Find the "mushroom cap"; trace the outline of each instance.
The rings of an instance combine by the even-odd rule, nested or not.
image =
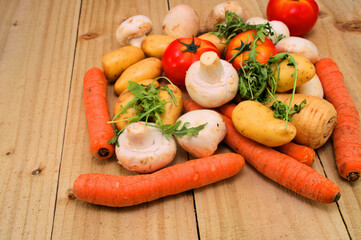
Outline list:
[[[255,16],[257,17],[252,17],[248,19],[247,19],[246,23],[248,23],[252,25],[264,24],[268,22],[269,21],[261,17]]]
[[[246,19],[246,15],[242,7],[238,2],[232,1],[227,1],[218,4],[212,9],[208,16],[206,20],[206,31],[215,31],[216,25],[222,23],[225,19],[225,12],[228,11],[234,12],[238,15],[244,19]]]
[[[158,127],[146,126],[144,122],[135,122],[126,127],[123,133],[121,133],[118,139],[118,144],[115,150],[119,165],[120,164],[128,170],[143,173],[150,173],[168,165],[174,158],[176,154],[176,143],[172,135],[164,135]],[[149,130],[150,136],[145,136],[146,138],[150,137],[150,139],[135,140],[128,136],[130,131],[134,131],[136,135],[143,130],[134,130],[131,128],[138,128],[142,126]],[[139,126],[139,123],[143,125]]]
[[[197,36],[199,29],[200,21],[199,17],[197,13],[191,6],[184,4],[179,4],[172,8],[164,17],[162,26],[164,34],[178,38],[186,38],[190,37]]]
[[[214,53],[212,52],[207,52],[202,54],[200,60],[193,63],[189,68],[186,74],[185,83],[187,91],[190,97],[197,103],[203,107],[208,108],[213,108],[218,107],[232,100],[236,96],[238,89],[239,78],[237,72],[234,68],[231,63],[222,59],[219,59],[219,66],[209,66],[209,68],[215,67],[214,71],[204,70],[202,61],[208,61],[203,59],[206,55],[208,56]]]
[[[140,47],[141,41],[146,35],[152,31],[152,21],[147,17],[143,15],[136,15],[127,19],[121,23],[118,27],[116,31],[116,38],[118,42],[121,46],[131,45]]]
[[[213,110],[204,109],[200,110],[196,110],[186,113],[179,117],[177,121],[180,120],[182,124],[188,122],[187,127],[196,127],[203,124],[207,123],[197,136],[192,136],[184,135],[183,137],[179,137],[175,136],[176,140],[181,147],[195,157],[199,158],[203,157],[210,156],[217,150],[218,145],[224,138],[226,134],[226,128],[225,123],[220,114]]]
[[[269,38],[275,45],[277,42],[278,36],[282,35],[281,34],[285,36],[285,37],[289,37],[290,36],[290,32],[289,29],[286,24],[280,21],[274,20],[269,22],[271,23],[270,24],[274,33],[274,35],[273,36],[269,36]]]
[[[276,45],[277,52],[281,53],[282,52],[296,53],[302,55],[306,57],[314,64],[318,61],[319,57],[318,52],[318,50],[315,44],[309,40],[306,39],[301,37],[291,36],[292,37],[287,37],[279,41]]]

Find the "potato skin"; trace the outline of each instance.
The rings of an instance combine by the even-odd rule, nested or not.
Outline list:
[[[316,72],[315,67],[309,59],[302,55],[293,53],[292,54],[296,62],[297,70],[297,80],[296,87],[301,85],[307,82],[313,78]],[[294,66],[288,66],[287,64],[289,63],[288,59],[284,59],[277,64],[279,64],[280,74],[278,82],[276,91],[280,93],[286,92],[293,89],[294,83],[294,77],[291,75],[294,74],[295,70]],[[274,72],[275,79],[277,80],[278,72],[276,65],[272,63],[271,68]]]
[[[233,111],[232,116],[232,121],[235,127],[239,133],[246,137],[264,145],[270,147],[274,147],[278,146],[283,145],[291,141],[296,135],[296,129],[292,123],[288,122],[286,127],[286,123],[284,120],[278,119],[273,116],[273,111],[264,105],[260,103],[255,101],[247,100],[248,101],[243,101],[238,104]]]
[[[116,115],[120,112],[121,108],[126,106],[129,102],[135,98],[134,94],[128,90],[126,90],[119,96],[115,104],[114,109],[114,115]],[[134,108],[128,108],[126,112],[120,115],[116,120],[126,119],[135,116],[137,112]],[[155,86],[159,86],[159,84],[157,81],[153,81],[153,79],[148,79],[141,81],[138,83],[144,85],[148,85],[154,82]],[[128,123],[128,121],[123,121],[119,122],[115,123],[117,129],[120,130],[125,127]]]
[[[162,65],[161,61],[157,58],[152,57],[150,58],[146,58],[132,65],[125,70],[118,79],[114,85],[114,89],[116,94],[119,95],[128,88],[128,81],[130,81],[139,82],[146,79],[153,79],[162,75]]]
[[[216,47],[220,53],[221,56],[223,56],[226,46],[226,39],[224,38],[221,39],[216,36],[215,34],[210,33],[206,33],[199,36],[200,40],[201,39],[207,40],[213,43]]]
[[[173,94],[176,99],[177,104],[176,106],[174,102],[170,102],[166,104],[165,103],[165,107],[166,111],[160,115],[162,122],[164,125],[169,124],[173,125],[181,115],[182,114],[183,104],[183,97],[182,92],[177,86],[170,84],[166,84],[169,88],[173,93]],[[168,92],[169,91],[164,90],[161,86],[159,94],[162,100],[168,101],[172,100],[171,94],[170,96]]]
[[[145,58],[145,55],[142,49],[132,46],[126,46],[110,52],[103,56],[102,61],[103,70],[108,82],[112,83],[117,80],[124,70],[133,64]]]
[[[148,57],[155,57],[159,59],[162,59],[163,54],[165,50],[172,41],[176,40],[176,38],[171,36],[158,34],[151,34],[153,35],[149,35],[143,39],[141,46],[147,58]]]

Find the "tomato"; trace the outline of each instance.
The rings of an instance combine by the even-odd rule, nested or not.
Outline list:
[[[255,41],[255,37],[258,31],[255,30],[248,30],[237,35],[229,42],[225,56],[225,60],[229,61],[233,58],[235,54],[240,54],[231,61],[231,62],[235,69],[238,71],[241,66],[245,64],[242,62],[248,58],[248,54],[251,48],[251,43]],[[256,43],[257,44],[256,49],[256,60],[262,64],[266,64],[270,57],[276,55],[277,51],[275,45],[267,38],[265,38],[265,41],[258,40]],[[242,46],[244,46],[243,50],[240,52]]]
[[[313,0],[269,0],[267,7],[267,16],[269,21],[276,20],[281,21],[287,25],[290,31],[290,36],[300,36],[305,34],[313,28],[317,21],[319,12],[319,8],[317,3]]]
[[[162,65],[165,76],[169,78],[175,85],[181,86],[185,86],[185,80],[186,72],[193,62],[198,61],[203,53],[209,51],[213,51],[217,53],[220,58],[220,53],[214,44],[209,41],[194,37],[195,38],[182,38],[175,40],[169,44],[164,53],[162,59]]]

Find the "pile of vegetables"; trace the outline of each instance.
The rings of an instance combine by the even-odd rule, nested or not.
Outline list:
[[[106,54],[102,60],[103,70],[94,67],[84,75],[84,100],[92,154],[98,158],[108,158],[115,154],[121,166],[138,174],[131,176],[115,176],[91,173],[79,176],[74,183],[73,191],[76,198],[95,204],[117,207],[131,206],[204,186],[234,176],[244,167],[245,160],[263,175],[309,199],[324,203],[337,202],[341,195],[339,187],[329,179],[320,174],[312,168],[316,149],[322,147],[332,135],[337,166],[341,176],[350,181],[357,181],[361,171],[361,141],[358,112],[343,82],[343,77],[336,64],[330,59],[319,59],[317,47],[310,41],[295,34],[297,26],[288,27],[292,23],[279,21],[274,15],[270,21],[256,16],[247,20],[242,8],[237,2],[224,2],[214,7],[206,20],[205,33],[200,35],[200,20],[197,13],[188,5],[180,4],[171,9],[164,18],[163,25],[164,34],[151,34],[152,22],[147,16],[137,15],[126,20],[117,28],[116,35],[120,48]],[[108,84],[113,84],[115,93],[118,97],[114,109],[114,116],[110,118],[107,106],[106,89]],[[168,166],[176,156],[177,144],[196,159],[180,164]],[[222,141],[232,149],[235,153],[214,154]],[[310,31],[310,26],[304,26],[302,33]]]

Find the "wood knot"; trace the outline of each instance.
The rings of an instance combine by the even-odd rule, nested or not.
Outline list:
[[[336,23],[336,27],[340,30],[346,32],[361,32],[361,20],[354,20],[352,21],[342,22],[338,22]]]
[[[327,16],[328,14],[327,13],[323,11],[319,11],[318,17],[321,18],[323,18]]]
[[[32,175],[37,175],[41,173],[41,169],[39,168],[37,169],[33,171],[32,170]]]
[[[94,39],[100,36],[99,35],[98,33],[87,33],[80,36],[80,38],[84,40],[89,40]]]

